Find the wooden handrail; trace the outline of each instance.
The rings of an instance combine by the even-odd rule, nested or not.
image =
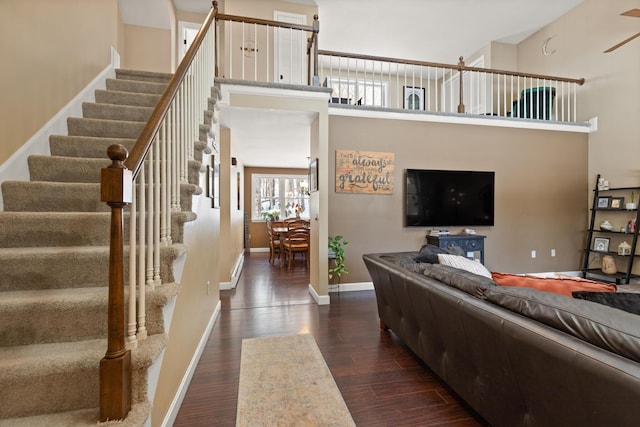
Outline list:
[[[134,180],[137,176],[155,136],[158,132],[163,121],[179,89],[187,74],[189,68],[194,59],[196,54],[217,14],[217,1],[212,1],[213,6],[206,18],[203,25],[193,41],[191,45],[167,86],[162,96],[150,117],[150,118],[137,140],[128,157],[125,162],[125,166],[132,171]]]
[[[216,20],[222,20],[252,24],[264,25],[269,26],[283,28],[292,29],[316,33],[319,31],[315,26],[311,26],[285,22],[281,21],[270,20],[255,18],[246,17],[234,15],[222,14],[217,14]]]
[[[474,67],[469,67],[463,64],[450,64],[422,61],[402,59],[389,57],[385,57],[357,54],[323,50],[319,50],[317,55],[332,56],[355,59],[395,63],[399,64],[420,66],[438,68],[445,68],[464,71],[473,71],[487,73],[509,75],[509,76],[552,80],[582,85],[586,82],[584,78],[577,79],[536,74],[517,72],[505,70]]]

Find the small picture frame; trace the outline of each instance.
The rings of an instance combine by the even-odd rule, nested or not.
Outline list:
[[[610,204],[611,197],[598,197],[597,202],[597,208],[601,209],[605,209],[609,208]]]
[[[309,165],[309,193],[318,191],[318,158],[314,158]]]
[[[425,88],[421,87],[403,86],[403,100],[404,98],[403,107],[404,109],[419,110],[425,110]]]
[[[614,209],[623,209],[624,205],[624,197],[611,197],[610,204],[609,208]]]
[[[609,238],[596,237],[594,240],[593,246],[593,250],[599,252],[608,252],[609,250],[610,240]]]

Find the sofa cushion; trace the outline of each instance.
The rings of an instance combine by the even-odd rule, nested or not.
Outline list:
[[[616,293],[604,292],[575,291],[572,296],[575,298],[582,299],[602,304],[621,310],[640,315],[640,293],[620,292]]]
[[[488,287],[497,285],[492,279],[450,266],[439,264],[427,265],[424,271],[424,275],[472,295],[480,298],[484,298],[484,293]]]
[[[508,287],[496,286],[487,288],[484,294],[487,300],[495,304],[569,334],[604,349],[636,361],[640,363],[640,316],[587,301],[570,298],[525,287]]]
[[[422,246],[418,254],[414,259],[418,262],[425,263],[434,264],[438,263],[438,254],[443,254],[464,255],[464,251],[460,247],[456,246],[452,246],[444,248],[431,244],[427,244]]]
[[[575,277],[559,278],[547,278],[519,275],[507,273],[493,272],[492,275],[493,280],[502,286],[508,286],[527,287],[570,297],[574,291],[616,292],[617,286]]]
[[[401,267],[414,272],[423,273],[425,266],[429,264],[422,264],[414,259],[418,253],[414,251],[415,252],[402,252],[385,254],[381,255],[381,258],[391,262]]]
[[[484,276],[491,279],[492,277],[491,272],[484,267],[481,263],[458,255],[442,254],[438,254],[438,260],[440,264],[446,265],[457,268],[465,270],[478,275]]]

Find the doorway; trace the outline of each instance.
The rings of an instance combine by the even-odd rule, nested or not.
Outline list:
[[[281,28],[274,29],[275,35],[275,51],[274,72],[275,82],[279,83],[294,84],[306,84],[304,64],[306,64],[304,57],[306,54],[306,44],[305,33],[301,31]],[[304,25],[307,25],[307,17],[304,15],[278,11],[274,11],[274,20],[282,22]]]
[[[178,33],[178,63],[181,62],[192,43],[201,27],[201,24],[194,23],[182,21],[179,21],[178,26],[179,26]]]

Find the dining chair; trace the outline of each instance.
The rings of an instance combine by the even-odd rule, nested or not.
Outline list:
[[[267,220],[267,229],[269,241],[269,248],[270,252],[269,257],[269,262],[273,264],[275,260],[281,258],[281,240],[284,234],[275,230],[280,230],[285,227],[284,222],[277,221]]]
[[[309,256],[310,238],[309,227],[290,227],[282,243],[283,256],[284,264],[285,262],[290,270],[296,253],[301,253],[305,257],[306,265],[309,266]]]

